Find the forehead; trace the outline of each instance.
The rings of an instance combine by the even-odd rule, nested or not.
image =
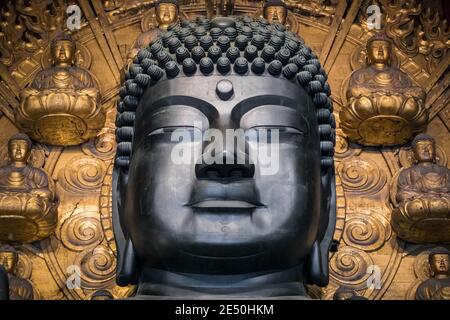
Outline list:
[[[415,145],[418,146],[432,145],[434,144],[433,141],[429,140],[420,140],[416,142]]]
[[[295,82],[284,79],[267,76],[226,76],[214,75],[212,76],[180,77],[170,80],[164,80],[147,89],[140,102],[136,115],[137,120],[150,117],[162,107],[177,105],[189,106],[200,111],[211,121],[218,117],[226,115],[232,116],[236,122],[249,111],[260,106],[267,105],[284,106],[297,111],[309,120],[316,117],[315,108],[309,94]],[[227,80],[232,83],[234,94],[228,101],[221,100],[216,93],[217,84],[222,80]]]
[[[389,41],[379,40],[374,40],[369,43],[369,47],[374,47],[385,46],[389,46],[391,45]]]
[[[12,140],[8,143],[12,144],[16,144],[14,145],[21,144],[21,145],[24,144],[28,145],[29,143],[29,142],[25,140],[21,140],[17,139],[19,140]]]
[[[444,259],[447,260],[449,259],[449,255],[444,253],[440,254],[434,254],[433,257],[435,260],[440,260]]]

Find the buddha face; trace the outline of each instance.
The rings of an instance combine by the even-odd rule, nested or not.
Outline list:
[[[281,6],[269,6],[265,8],[264,13],[264,18],[268,20],[270,22],[278,22],[281,24],[285,24],[286,22],[287,15],[287,11],[285,7]]]
[[[8,273],[12,273],[14,271],[16,263],[17,263],[17,257],[16,253],[12,252],[0,252],[0,263],[5,269]]]
[[[416,142],[414,149],[414,153],[415,157],[418,162],[433,162],[435,158],[435,149],[434,144],[432,141],[428,140],[421,140]]]
[[[187,76],[161,82],[147,89],[136,112],[133,154],[126,180],[119,181],[120,204],[119,213],[122,226],[130,236],[140,262],[144,266],[180,272],[215,274],[244,273],[295,267],[309,254],[319,231],[321,210],[328,213],[326,196],[322,189],[319,142],[315,107],[306,91],[294,83],[278,78],[249,76],[227,76],[225,82],[222,76],[207,76],[195,81]],[[247,142],[249,148],[274,151],[270,158],[280,162],[275,171],[264,170],[268,162],[235,161],[238,157],[247,158],[247,148],[243,148],[240,153],[214,138],[200,138],[205,131],[221,133],[224,138],[229,130],[259,133]],[[185,150],[192,150],[192,161],[174,161],[175,150],[181,146]],[[206,155],[214,144],[216,160],[208,161]]]
[[[371,42],[370,43],[368,47],[368,58],[371,64],[382,64],[387,65],[390,63],[391,55],[391,45],[389,41],[379,40],[375,40]]]
[[[30,151],[31,147],[28,141],[24,140],[16,140],[14,139],[9,142],[8,147],[9,156],[10,158],[13,162],[26,163],[30,155],[31,149]]]
[[[178,8],[175,4],[167,3],[160,3],[156,8],[156,17],[159,24],[163,27],[167,27],[172,24],[178,20]]]
[[[431,258],[430,264],[434,274],[437,275],[448,275],[449,273],[449,262],[450,256],[447,254],[443,253],[441,254],[434,254]]]
[[[74,62],[75,51],[75,47],[73,43],[71,41],[65,40],[60,40],[62,41],[57,41],[52,45],[51,50],[52,59],[53,59],[55,65],[61,66],[72,65]]]

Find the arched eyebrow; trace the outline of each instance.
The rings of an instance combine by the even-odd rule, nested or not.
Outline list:
[[[240,123],[242,117],[248,112],[258,107],[271,105],[274,106],[280,106],[289,108],[298,111],[299,106],[299,102],[291,98],[284,96],[275,95],[260,95],[248,98],[240,102],[233,107],[231,114],[233,121],[238,124]],[[308,106],[305,107],[308,108]]]
[[[219,115],[219,111],[209,102],[199,98],[182,95],[175,95],[171,96],[169,95],[156,100],[151,103],[151,107],[146,109],[147,110],[138,109],[138,113],[140,111],[142,117],[147,117],[150,115],[148,113],[152,114],[156,113],[160,109],[165,107],[174,106],[181,106],[190,107],[199,111],[203,113],[206,117],[210,123],[217,119]],[[142,99],[141,103],[140,108],[142,108],[146,101]]]

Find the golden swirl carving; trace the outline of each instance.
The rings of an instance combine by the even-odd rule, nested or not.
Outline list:
[[[348,192],[362,194],[374,194],[381,190],[386,183],[386,175],[376,164],[369,160],[363,160],[358,158],[354,158],[347,161],[339,163],[337,170],[341,178],[344,189]]]
[[[361,154],[362,150],[360,146],[356,144],[354,144],[348,141],[348,140],[343,133],[341,129],[336,129],[336,134],[335,159],[338,161],[348,157],[357,156]]]
[[[378,214],[373,214],[353,213],[346,216],[346,227],[343,236],[343,238],[346,244],[368,252],[380,249],[391,235],[391,228],[389,223],[386,218]]]
[[[84,250],[87,248],[95,246],[101,243],[103,239],[103,233],[101,229],[101,224],[98,218],[98,212],[84,212],[81,214],[76,214],[69,217],[64,221],[59,229],[59,236],[64,246],[70,250],[79,252]]]
[[[59,178],[62,187],[68,191],[78,193],[83,193],[97,191],[100,187],[106,172],[106,166],[102,160],[91,157],[77,157],[70,160],[65,168],[60,171]]]
[[[347,246],[342,248],[336,253],[332,257],[330,261],[330,277],[339,283],[357,289],[363,288],[366,286],[366,282],[370,274],[367,273],[368,267],[374,264],[369,255],[365,252],[356,248]]]
[[[113,128],[105,128],[98,136],[90,140],[82,145],[82,151],[87,155],[96,157],[103,160],[110,160],[114,157],[116,150],[116,144],[114,130]]]
[[[92,249],[83,251],[76,260],[76,265],[80,265],[82,287],[86,289],[95,289],[102,288],[115,278],[116,260],[112,251],[108,248],[102,245]]]

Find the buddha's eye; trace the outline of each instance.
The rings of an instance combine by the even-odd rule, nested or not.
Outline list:
[[[298,138],[303,136],[304,132],[298,129],[293,127],[269,126],[255,126],[245,131],[245,135],[248,142],[269,143],[278,143],[282,140],[291,139],[296,137]]]
[[[148,136],[150,136],[162,134],[167,134],[188,133],[197,133],[201,134],[201,130],[193,126],[171,126],[169,127],[165,127],[156,129],[149,133]]]

